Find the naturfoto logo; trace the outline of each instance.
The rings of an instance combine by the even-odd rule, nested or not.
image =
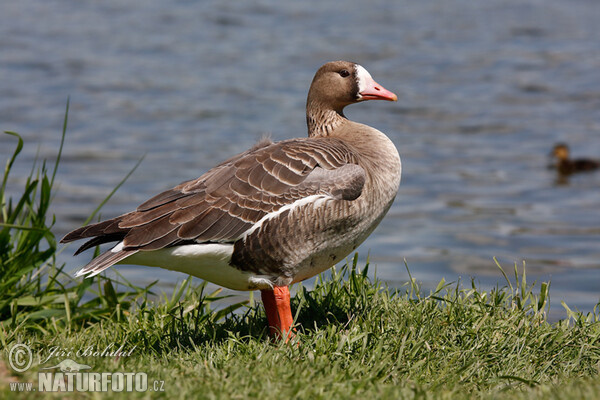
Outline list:
[[[73,360],[69,359],[65,359],[58,364],[54,366],[43,368],[41,369],[52,369],[59,368],[63,372],[78,372],[82,370],[83,369],[90,369],[91,367],[87,365],[83,364],[80,364]]]
[[[38,372],[38,381],[36,387],[33,382],[10,382],[11,391],[67,392],[105,392],[109,391],[118,392],[127,392],[164,391],[164,381],[155,380],[149,385],[147,374],[143,372],[86,372],[93,368],[70,358],[66,358],[48,367],[39,368],[43,370],[56,370],[51,372]],[[100,349],[90,345],[80,349],[66,349],[56,346],[49,349],[43,359],[40,351],[38,355],[40,367],[52,358],[59,357],[113,357],[118,358],[131,356],[135,346],[127,351],[124,345],[118,346],[112,344]],[[24,344],[16,344],[10,349],[8,361],[12,369],[18,372],[24,372],[31,368],[33,359],[33,354],[29,346]]]

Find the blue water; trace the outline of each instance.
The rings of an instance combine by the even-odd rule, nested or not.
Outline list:
[[[266,133],[276,140],[305,135],[304,100],[313,74],[323,62],[343,58],[364,65],[378,82],[399,95],[399,103],[369,102],[347,108],[348,117],[381,129],[395,142],[403,159],[403,180],[396,202],[379,228],[359,249],[362,260],[369,256],[378,277],[397,287],[408,280],[404,259],[427,292],[441,280],[469,282],[472,277],[483,289],[506,284],[492,257],[509,270],[526,261],[528,281],[551,281],[552,318],[566,316],[559,302],[590,312],[600,297],[600,173],[576,176],[562,182],[547,168],[549,151],[557,140],[568,142],[577,156],[600,157],[600,4],[594,0],[537,0],[525,2],[515,0],[373,1],[232,2],[228,1],[111,1],[23,0],[0,4],[0,129],[21,132],[27,143],[11,177],[11,189],[16,193],[36,156],[53,159],[57,151],[66,99],[71,98],[69,126],[53,209],[57,219],[54,232],[59,236],[78,226],[144,154],[141,166],[101,212],[107,218],[129,211],[155,193],[199,175],[218,162],[246,149]],[[124,266],[118,268],[128,279],[141,284],[160,278],[160,287],[168,292],[183,275],[167,271]],[[72,245],[59,257],[73,272],[90,258],[87,254],[72,259]],[[16,142],[4,134],[0,138],[0,161],[7,159]]]

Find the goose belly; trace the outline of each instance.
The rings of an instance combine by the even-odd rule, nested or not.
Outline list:
[[[243,270],[274,277],[273,282],[277,285],[284,285],[305,280],[328,269],[351,253],[369,236],[379,223],[391,205],[391,201],[372,207],[356,202],[330,199],[283,212],[275,218],[265,221],[262,226],[243,239],[236,242],[231,264]]]
[[[364,226],[359,226],[354,230],[348,232],[325,241],[323,248],[307,256],[295,269],[295,274],[293,280],[294,283],[305,280],[325,271],[348,256],[372,233],[386,213],[384,211],[378,218],[368,221],[364,221]]]
[[[243,271],[234,267],[230,263],[233,250],[233,244],[223,244],[211,243],[209,244],[191,244],[150,251],[141,251],[121,261],[120,264],[130,264],[157,267],[184,273],[200,278],[230,289],[243,291],[265,289],[272,288],[272,283],[270,277],[248,271]]]

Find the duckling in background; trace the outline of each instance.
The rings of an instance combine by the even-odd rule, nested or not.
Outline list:
[[[576,173],[596,170],[600,168],[600,161],[589,159],[583,159],[585,158],[571,160],[569,157],[570,153],[568,145],[564,143],[557,143],[554,147],[551,156],[557,159],[557,163],[550,167],[556,168],[559,173],[565,175]]]

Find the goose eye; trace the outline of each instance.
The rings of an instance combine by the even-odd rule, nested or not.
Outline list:
[[[339,75],[344,78],[348,77],[350,74],[348,70],[344,69],[339,72]]]

